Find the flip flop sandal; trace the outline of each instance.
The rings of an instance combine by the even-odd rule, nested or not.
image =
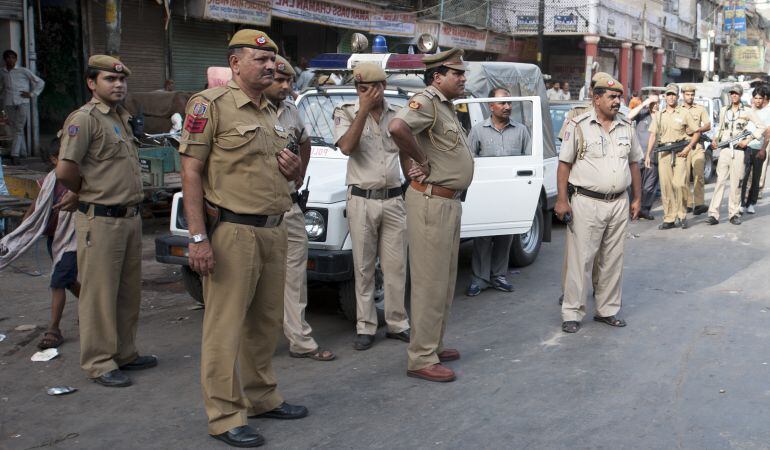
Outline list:
[[[626,322],[622,319],[620,319],[613,315],[613,316],[604,317],[598,316],[594,316],[593,319],[594,321],[601,322],[614,327],[626,327]]]
[[[290,356],[296,358],[309,358],[318,361],[330,361],[335,359],[337,357],[330,351],[328,351],[328,355],[324,356],[327,351],[322,349],[320,347],[313,351],[305,353],[290,352]]]
[[[43,350],[51,348],[56,348],[60,346],[63,342],[63,337],[60,332],[52,331],[46,331],[43,337],[37,346],[39,349]],[[53,339],[48,337],[49,336],[53,336]]]
[[[576,333],[580,328],[580,322],[576,321],[566,321],[562,323],[562,331],[566,333]]]

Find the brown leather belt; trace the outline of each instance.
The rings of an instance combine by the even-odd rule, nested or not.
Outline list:
[[[459,190],[455,190],[443,187],[438,185],[432,184],[425,184],[412,180],[410,186],[414,189],[422,193],[426,192],[430,189],[430,195],[438,196],[449,199],[458,199],[458,200],[462,197],[463,191]]]
[[[609,201],[613,201],[626,194],[626,190],[616,193],[611,193],[607,194],[601,193],[576,186],[576,193],[582,195],[592,198],[600,200]]]

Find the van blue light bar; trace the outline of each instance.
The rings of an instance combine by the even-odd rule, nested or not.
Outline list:
[[[309,64],[310,68],[317,69],[347,69],[348,65],[348,61],[351,56],[350,54],[344,54],[329,53],[325,54],[321,54],[312,59]]]

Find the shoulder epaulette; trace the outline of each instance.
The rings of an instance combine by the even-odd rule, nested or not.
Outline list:
[[[209,101],[213,101],[225,94],[228,90],[227,86],[219,86],[207,89],[198,93],[193,95],[193,98],[198,97],[202,97]]]
[[[95,104],[90,102],[88,102],[82,106],[77,110],[74,112],[82,111],[88,113],[89,113],[95,108]]]
[[[428,90],[424,90],[418,93],[414,95],[416,96],[419,95],[422,95],[429,99],[433,99],[431,98],[435,97],[435,93],[432,92]]]
[[[576,124],[590,117],[590,111],[586,111],[572,118],[572,121],[576,123]]]

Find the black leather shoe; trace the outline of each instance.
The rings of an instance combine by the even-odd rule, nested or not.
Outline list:
[[[95,382],[104,386],[109,387],[126,387],[132,384],[130,378],[118,369],[115,369],[100,376],[92,379]]]
[[[158,360],[155,355],[145,355],[143,356],[139,356],[133,361],[124,365],[120,366],[120,370],[142,370],[150,368],[157,366]]]
[[[715,225],[719,224],[719,220],[712,216],[709,216],[706,221],[707,224],[711,225]]]
[[[386,332],[386,338],[401,340],[402,341],[408,343],[410,342],[410,332],[408,329],[401,332],[396,333],[390,332]]]
[[[683,229],[687,229],[689,226],[687,220],[688,219],[682,219],[681,222],[681,228]]]
[[[687,213],[691,213],[693,212],[693,208],[691,207],[687,207],[686,210]]]
[[[644,212],[640,212],[638,217],[642,219],[649,220],[654,220],[654,216],[648,211]]]
[[[360,351],[363,350],[367,350],[371,348],[373,344],[375,339],[375,335],[361,334],[357,334],[353,342],[353,348]]]
[[[665,230],[675,228],[675,223],[673,222],[662,222],[658,227],[659,230]]]
[[[283,420],[288,420],[304,418],[309,414],[308,410],[305,406],[297,405],[291,405],[285,402],[284,402],[273,410],[258,415],[248,416],[252,418],[267,418]]]
[[[708,211],[708,207],[705,205],[698,205],[693,208],[693,214],[695,215],[699,215],[704,213]]]
[[[211,435],[211,437],[224,442],[231,446],[245,448],[262,446],[265,442],[265,438],[248,425],[244,425],[232,429],[224,433],[216,435]]]
[[[736,225],[741,225],[742,221],[740,217],[738,215],[734,215],[736,216],[731,217],[729,221],[731,224]]]

